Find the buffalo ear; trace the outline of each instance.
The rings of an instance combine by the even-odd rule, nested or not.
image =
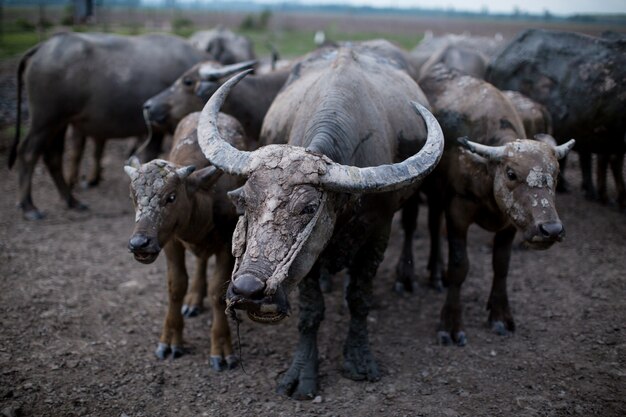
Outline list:
[[[200,189],[207,190],[214,186],[217,181],[223,173],[223,171],[213,166],[211,166],[201,169],[190,174],[187,180],[193,191]]]
[[[234,190],[228,192],[227,194],[229,198],[235,207],[237,214],[241,216],[245,213],[245,200],[243,190],[243,186]]]

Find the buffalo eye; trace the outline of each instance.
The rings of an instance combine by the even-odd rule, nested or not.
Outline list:
[[[170,194],[169,194],[166,199],[166,203],[173,203],[176,199],[176,194],[174,193]]]
[[[506,172],[507,176],[509,180],[513,181],[517,180],[517,176],[515,172],[512,169],[508,168]]]
[[[188,78],[184,78],[183,81],[182,81],[185,86],[189,87],[193,85],[194,85],[194,81],[192,79]]]
[[[308,204],[302,209],[301,214],[302,215],[309,215],[314,214],[317,210],[318,207],[317,204]]]

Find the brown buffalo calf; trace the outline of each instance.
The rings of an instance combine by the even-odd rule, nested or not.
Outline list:
[[[154,262],[163,247],[167,258],[167,272],[169,303],[159,344],[155,353],[162,360],[171,353],[173,359],[183,354],[183,315],[192,316],[197,314],[207,293],[206,270],[208,260],[211,256],[216,255],[216,270],[209,286],[213,317],[211,333],[211,367],[217,370],[235,366],[237,359],[233,352],[229,328],[225,312],[224,294],[234,263],[231,251],[231,237],[238,218],[235,209],[227,196],[227,192],[240,186],[242,181],[228,175],[221,176],[222,171],[210,165],[198,146],[196,129],[199,113],[194,113],[183,119],[176,130],[173,146],[168,160],[153,160],[140,166],[136,159],[124,168],[131,179],[131,194],[135,208],[135,227],[128,246],[137,261],[148,264]],[[240,149],[245,149],[243,129],[237,121],[228,115],[220,114],[218,125],[220,130],[230,143]],[[189,250],[195,255],[197,262],[195,274],[189,292],[185,258],[185,250]]]
[[[431,279],[443,278],[447,288],[447,297],[441,312],[438,337],[441,343],[464,345],[467,340],[463,329],[460,290],[470,268],[467,253],[467,237],[469,226],[475,223],[487,230],[495,233],[493,249],[493,264],[494,276],[488,304],[490,325],[495,332],[502,335],[514,331],[515,327],[508,300],[506,285],[512,242],[518,230],[529,247],[536,249],[546,249],[564,237],[564,229],[556,210],[554,194],[558,172],[558,160],[566,155],[574,144],[573,140],[558,147],[540,141],[524,139],[525,133],[522,123],[514,108],[501,92],[487,82],[440,67],[436,67],[420,84],[429,100],[445,135],[446,149],[440,163],[426,185],[429,203],[429,227],[431,234]],[[447,277],[440,269],[440,225],[443,212],[446,219],[449,249]],[[465,136],[471,137],[475,142],[469,142],[466,138],[458,139]]]

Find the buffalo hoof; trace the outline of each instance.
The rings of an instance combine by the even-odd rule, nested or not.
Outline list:
[[[297,400],[310,400],[316,397],[318,387],[317,360],[313,358],[308,358],[303,361],[294,360],[294,362],[282,378],[277,387],[277,393],[282,395],[289,396]]]
[[[510,334],[504,322],[500,321],[494,321],[491,325],[491,331],[500,336],[506,336]]]
[[[170,346],[166,344],[162,342],[158,343],[157,349],[155,350],[155,354],[159,360],[164,360],[171,352]]]
[[[515,326],[513,320],[490,320],[491,330],[496,334],[500,336],[507,336],[512,334],[515,330]]]
[[[23,216],[25,220],[33,221],[36,220],[40,220],[44,218],[45,216],[43,213],[36,209],[32,209],[23,212]]]
[[[230,370],[234,369],[238,366],[239,362],[237,355],[229,355],[224,358],[221,356],[216,356],[212,355],[209,359],[209,364],[212,370],[216,372],[220,372],[226,370]]]
[[[436,279],[431,279],[429,282],[429,286],[433,289],[439,293],[442,293],[444,288],[441,278],[434,278]]]
[[[176,359],[184,355],[184,350],[182,347],[173,345],[171,347],[171,359]]]
[[[155,354],[159,360],[163,360],[171,354],[171,359],[176,359],[183,356],[184,352],[183,348],[179,346],[173,345],[171,346],[159,341],[156,351],[155,349]]]
[[[453,336],[449,332],[445,331],[438,331],[438,344],[445,346],[449,346],[455,344],[461,347],[465,346],[467,343],[467,339],[465,333],[462,331],[460,331]]]
[[[313,378],[300,378],[292,379],[287,376],[280,382],[277,388],[277,393],[281,395],[289,396],[297,400],[310,400],[316,397],[317,391],[317,377]]]
[[[414,279],[415,277],[412,264],[408,264],[400,261],[396,267],[396,280],[394,286],[394,290],[397,294],[401,295],[406,292],[409,293],[414,293]]]
[[[380,372],[374,358],[369,349],[361,347],[357,347],[350,349],[346,349],[344,355],[345,356],[343,365],[342,374],[345,377],[356,381],[367,380],[371,382],[378,381],[380,378]]]
[[[182,313],[184,317],[195,317],[199,315],[201,311],[201,307],[200,306],[184,304],[181,310]]]
[[[88,206],[75,199],[72,198],[68,203],[68,208],[78,211],[86,211],[89,209]]]
[[[211,369],[216,372],[220,372],[226,369],[226,363],[224,359],[220,356],[210,356],[209,360],[209,364]]]
[[[404,295],[406,291],[404,283],[397,281],[394,283],[393,290],[397,295]],[[413,291],[409,291],[407,292],[412,292]]]
[[[239,364],[239,358],[235,355],[227,355],[225,359],[226,360],[227,368],[230,370],[237,368]]]

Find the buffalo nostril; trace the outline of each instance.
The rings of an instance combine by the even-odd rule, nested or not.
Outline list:
[[[547,238],[562,238],[564,235],[564,229],[562,223],[558,222],[549,222],[547,223],[543,223],[539,225],[539,229],[542,235]]]
[[[144,248],[148,246],[150,242],[149,238],[143,235],[135,235],[133,236],[132,236],[129,242],[129,247],[131,250],[135,250]]]
[[[255,299],[262,298],[265,287],[265,283],[257,278],[251,275],[240,275],[233,280],[232,285],[233,293],[244,297],[250,299]]]

